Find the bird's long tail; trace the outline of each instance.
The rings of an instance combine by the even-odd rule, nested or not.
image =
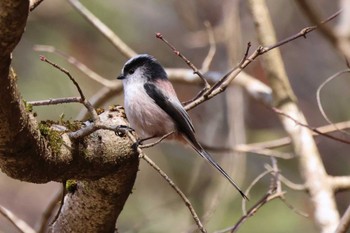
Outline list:
[[[249,200],[247,196],[245,194],[233,180],[218,163],[213,159],[211,155],[207,152],[198,144],[199,145],[194,145],[192,144],[197,153],[205,159],[222,174],[237,190],[241,195],[244,198],[248,200]]]

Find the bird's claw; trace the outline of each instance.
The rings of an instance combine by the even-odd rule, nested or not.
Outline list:
[[[119,125],[117,126],[116,126],[115,130],[115,134],[121,137],[122,137],[128,132],[133,132],[134,130],[134,129],[126,125]]]

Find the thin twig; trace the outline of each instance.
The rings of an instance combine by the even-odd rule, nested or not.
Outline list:
[[[123,134],[125,131],[122,126],[119,125],[115,126],[107,126],[103,124],[98,120],[94,120],[94,122],[90,122],[92,123],[86,125],[85,127],[73,132],[68,133],[68,135],[71,139],[76,140],[83,138],[88,135],[100,129],[104,129],[113,131],[118,134]]]
[[[85,99],[82,103],[83,103],[84,107],[85,106],[89,113],[92,117],[95,122],[98,122],[99,121],[99,117],[97,112],[93,106],[89,101]]]
[[[345,28],[349,28],[347,23],[343,16],[349,14],[346,7],[349,3],[346,1],[340,1],[341,15],[336,28],[329,27],[323,24],[319,24],[319,31],[330,44],[343,55],[348,59],[350,58],[350,46],[348,38],[348,35],[343,33],[348,29],[342,30],[339,24],[345,21],[346,23]],[[314,7],[310,3],[310,1],[302,0],[298,0],[296,1],[306,16],[312,23],[317,25],[320,19],[320,15]]]
[[[234,149],[240,151],[240,150],[245,151],[250,151],[254,152],[256,150],[261,150],[269,148],[271,149],[286,146],[290,144],[292,140],[288,137],[284,137],[278,139],[262,142],[253,143],[249,144],[241,144],[237,145]],[[319,131],[323,133],[329,133],[337,131],[339,129],[346,129],[350,128],[350,121],[343,121],[345,122],[340,122],[336,123],[333,125],[327,125],[315,128]],[[313,132],[313,136],[320,136],[320,134]]]
[[[2,206],[0,206],[0,214],[2,215],[12,223],[20,232],[25,233],[35,233],[35,230],[31,228],[28,224],[21,219],[20,219],[9,210],[6,208]]]
[[[175,133],[173,130],[172,132],[170,132],[164,135],[156,141],[154,142],[143,145],[140,145],[139,148],[143,149],[152,147],[158,144],[164,140],[171,135]]]
[[[258,182],[262,178],[268,174],[273,174],[273,178],[271,181],[271,186],[266,194],[258,201],[257,201],[255,205],[250,208],[248,212],[244,210],[243,212],[245,213],[234,226],[218,231],[215,233],[236,232],[243,223],[251,217],[263,206],[268,202],[278,198],[284,202],[286,206],[298,214],[307,217],[307,214],[300,211],[295,208],[285,200],[284,196],[285,192],[282,189],[280,180],[281,176],[280,172],[277,166],[277,161],[275,158],[271,158],[272,162],[272,166],[266,166],[267,170],[262,173],[257,177],[254,180],[248,188],[246,193],[248,193],[252,186]]]
[[[242,216],[237,223],[233,227],[229,227],[225,229],[217,231],[214,232],[216,233],[221,233],[230,232],[232,233],[237,231],[242,224],[252,216],[263,206],[268,202],[280,197],[284,193],[276,193],[270,194],[272,193],[268,193],[266,194],[256,202],[256,204],[252,206],[249,210],[246,215]]]
[[[102,35],[110,41],[112,45],[120,51],[125,57],[130,58],[138,54],[134,51],[125,43],[109,28],[94,15],[84,6],[77,0],[69,0],[69,2],[81,15],[97,29],[101,32]]]
[[[162,34],[158,32],[157,34],[156,32],[156,38],[160,39],[161,40],[168,46],[173,50],[173,52],[183,60],[184,60],[187,65],[192,69],[194,73],[198,75],[198,77],[200,77],[204,83],[204,89],[206,89],[210,88],[210,85],[199,70],[194,64],[183,55],[180,51],[176,49],[174,45],[173,45],[168,41],[164,38]]]
[[[94,121],[98,123],[99,119],[98,115],[96,111],[90,102],[87,100],[86,99],[78,83],[77,82],[70,73],[70,72],[65,69],[57,64],[54,63],[49,60],[45,57],[44,56],[40,56],[40,60],[41,60],[51,65],[55,68],[67,75],[69,78],[73,83],[77,89],[80,95],[80,101],[86,108],[91,115]]]
[[[205,233],[207,232],[199,218],[198,215],[193,207],[191,203],[186,196],[177,186],[167,175],[167,174],[158,167],[138,146],[137,150],[139,154],[139,157],[146,161],[150,166],[160,174],[175,191],[183,201],[190,212],[192,217],[197,225],[200,232]],[[127,137],[128,136],[132,143],[137,143],[136,139],[130,132],[126,132]]]
[[[35,45],[33,48],[34,51],[52,53],[56,54],[60,56],[66,60],[67,62],[71,64],[79,70],[88,77],[104,86],[112,88],[117,85],[120,85],[120,83],[116,81],[112,81],[105,78],[100,75],[88,67],[76,58],[63,52],[64,51],[59,50],[53,46],[47,45]]]
[[[267,175],[272,173],[272,170],[267,170],[265,171],[260,174],[252,181],[248,187],[245,192],[248,195],[249,194],[251,189],[253,188],[255,184],[259,182],[261,179]],[[242,209],[243,215],[247,215],[246,205],[246,201],[244,198],[242,201]]]
[[[60,190],[59,190],[50,201],[49,205],[46,208],[42,215],[39,226],[38,233],[44,233],[48,224],[48,222],[53,213],[57,206],[57,204],[60,200],[62,195],[62,191]]]
[[[251,61],[249,57],[248,59],[248,55],[251,47],[251,43],[249,41],[247,44],[246,50],[243,56],[243,57],[239,63],[233,68],[228,72],[219,80],[213,85],[212,86],[205,94],[205,96],[209,96],[213,91],[223,85],[223,84],[231,75],[234,71],[240,68],[242,68],[243,70],[242,64],[243,66],[244,62],[248,60]],[[226,87],[222,87],[224,91],[225,88]],[[236,77],[238,74],[235,76]]]
[[[60,199],[61,199],[59,208],[50,225],[52,225],[56,222],[60,215],[64,204],[65,197],[67,192],[66,183],[68,181],[66,181],[62,183],[62,193],[61,191]]]
[[[122,92],[122,84],[120,83],[121,84],[112,88],[106,87],[104,87],[97,91],[96,92],[89,100],[89,101],[93,106],[97,107],[101,106],[111,98],[116,96],[117,94]],[[82,109],[79,113],[77,117],[77,119],[86,119],[88,115],[88,111],[85,110],[87,109]]]
[[[291,120],[296,124],[300,126],[304,127],[320,135],[331,139],[336,141],[341,142],[345,144],[350,144],[350,141],[337,137],[330,135],[331,134],[324,133],[319,130],[301,122],[300,122],[291,116],[287,114],[276,108],[272,107],[271,108],[274,112],[287,118]]]
[[[97,82],[105,86],[93,96],[89,99],[89,103],[93,106],[100,106],[102,102],[106,101],[108,99],[112,96],[114,96],[122,91],[122,83],[115,81],[111,81],[101,76],[92,70],[76,58],[65,53],[59,50],[52,46],[46,45],[37,45],[32,48],[36,51],[54,53],[61,56],[68,62],[74,66],[78,69],[88,77]],[[83,119],[87,117],[89,104],[86,109],[82,109],[77,118],[78,119]],[[79,101],[83,103],[83,101]],[[76,101],[71,101],[74,102]],[[51,103],[54,104],[56,103]]]
[[[279,170],[277,166],[277,161],[275,158],[271,157],[272,165],[272,170],[267,170],[268,172],[273,174],[273,178],[272,178],[270,187],[266,195],[261,198],[245,215],[241,217],[239,221],[230,229],[232,233],[237,231],[241,225],[243,223],[249,218],[255,214],[258,210],[268,202],[274,199],[278,198],[283,197],[284,193],[282,190],[281,185],[279,179],[279,174],[280,174]]]
[[[311,5],[308,1],[304,0],[296,0],[296,2],[299,6],[310,21],[312,23],[318,26],[319,26],[319,30],[327,39],[331,41],[331,43],[336,43],[337,39],[333,32],[331,28],[330,28],[325,25],[318,23],[321,21],[320,18],[319,14],[314,7],[313,9]]]
[[[288,187],[294,190],[300,190],[298,191],[305,190],[308,188],[303,184],[298,184],[294,183],[285,177],[281,174],[279,174],[279,179],[280,183],[282,183],[286,185]],[[273,166],[272,168],[269,164],[266,164],[265,167],[267,170],[273,170]]]
[[[305,212],[298,209],[288,202],[284,196],[280,196],[279,199],[291,210],[296,214],[306,218],[310,217],[309,216],[309,214]]]
[[[85,97],[79,85],[76,81],[72,76],[70,73],[70,72],[56,64],[47,59],[45,56],[40,56],[40,60],[45,62],[51,65],[65,74],[66,74],[73,83],[77,89],[82,100],[83,102],[85,99]]]
[[[304,191],[308,189],[307,188],[305,184],[298,184],[291,181],[284,176],[280,174],[280,178],[279,178],[282,183],[288,187],[294,190]]]
[[[280,171],[278,167],[277,160],[277,159],[273,157],[269,158],[271,159],[273,175],[273,179],[271,183],[271,190],[273,190],[275,189],[277,193],[281,193],[282,191],[282,186],[280,180]]]
[[[298,158],[300,173],[305,183],[308,187],[310,198],[310,203],[312,203],[316,223],[319,227],[321,232],[333,232],[338,221],[338,210],[337,212],[333,191],[330,185],[326,180],[327,174],[318,149],[312,134],[309,130],[303,127],[295,126],[295,122],[285,117],[279,116],[284,129],[292,139],[292,147]],[[296,119],[303,124],[307,124],[305,117],[297,105],[297,99],[289,81],[280,50],[278,49],[263,57],[264,64],[266,64],[265,69],[268,79],[274,93],[274,103],[281,111],[286,113]],[[249,5],[253,18],[257,34],[258,40],[264,47],[272,44],[278,44],[271,17],[265,0],[249,0]]]
[[[330,82],[334,79],[338,77],[343,74],[348,73],[350,72],[350,69],[346,69],[338,72],[325,80],[317,89],[316,94],[316,98],[318,107],[322,115],[329,124],[334,126],[337,130],[347,135],[350,135],[349,133],[344,130],[337,128],[337,127],[329,118],[325,112],[321,102],[320,93],[323,88]]]
[[[63,98],[58,98],[45,100],[29,101],[26,103],[34,106],[40,106],[55,105],[59,104],[74,103],[81,103],[81,98],[79,97],[65,97]]]
[[[197,214],[192,205],[188,199],[185,195],[176,185],[167,175],[167,174],[160,169],[149,157],[142,153],[140,157],[144,160],[162,176],[167,182],[175,191],[180,197],[183,201],[189,210],[200,231],[203,233],[205,233],[207,232],[203,225],[202,224]]]
[[[311,32],[317,29],[318,29],[319,26],[316,25],[312,26],[303,28],[300,32],[281,41],[277,43],[274,45],[267,47],[266,49],[270,50],[274,48],[279,47],[301,37],[306,38],[306,35]],[[322,25],[332,20],[338,16],[339,16],[342,11],[343,10],[339,10],[324,20],[319,23],[318,25]]]
[[[188,110],[193,108],[205,101],[211,98],[224,91],[232,80],[245,68],[253,61],[258,57],[265,53],[266,53],[273,49],[281,46],[292,41],[301,37],[305,37],[309,33],[317,29],[317,26],[313,26],[311,27],[307,27],[303,29],[298,33],[292,36],[278,42],[273,45],[264,47],[260,46],[248,57],[246,57],[247,52],[249,51],[250,45],[248,44],[246,52],[240,64],[233,69],[219,81],[217,81],[221,83],[212,86],[206,93],[185,106],[185,109]],[[322,24],[326,23],[333,19],[340,14],[340,10],[320,23]],[[215,86],[215,88],[212,87]]]
[[[291,153],[282,152],[274,150],[268,148],[268,146],[271,146],[272,143],[275,143],[275,141],[271,141],[270,145],[270,142],[266,142],[266,146],[262,141],[261,145],[263,146],[256,146],[261,144],[260,143],[246,144],[239,144],[235,146],[234,147],[234,148],[217,147],[209,146],[203,143],[201,143],[204,149],[208,150],[209,151],[220,153],[229,153],[236,152],[253,153],[259,155],[284,159],[291,159],[295,156]],[[280,142],[276,140],[276,144],[277,143],[281,143]]]
[[[251,144],[240,144],[235,146],[233,150],[238,152],[253,153],[259,155],[267,156],[270,157],[274,157],[284,159],[291,159],[295,156],[291,153],[282,152],[273,150],[272,149],[268,149],[268,147],[274,145],[276,142],[278,146],[281,143],[285,143],[290,142],[289,138],[285,138],[286,140],[277,140],[266,142],[268,144],[263,143]],[[261,145],[261,148],[260,146],[256,145]]]

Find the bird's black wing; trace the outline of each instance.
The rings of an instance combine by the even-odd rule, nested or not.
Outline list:
[[[147,94],[154,100],[157,105],[171,117],[174,121],[179,131],[185,135],[192,143],[197,144],[196,140],[194,136],[194,128],[192,123],[188,114],[179,101],[175,101],[165,96],[165,94],[158,88],[154,84],[150,83],[145,83],[144,86]]]
[[[170,99],[158,88],[153,84],[147,83],[143,85],[147,94],[154,100],[156,104],[170,116],[174,121],[178,129],[186,138],[192,145],[195,150],[222,174],[226,177],[229,181],[240,193],[244,198],[248,199],[244,193],[232,179],[217,162],[216,163],[210,154],[206,152],[203,148],[197,141],[194,134],[194,129],[191,121],[187,113],[179,101]]]

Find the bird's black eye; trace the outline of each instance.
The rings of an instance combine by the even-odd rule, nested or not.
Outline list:
[[[133,74],[135,71],[135,69],[130,69],[128,72],[128,74]]]

